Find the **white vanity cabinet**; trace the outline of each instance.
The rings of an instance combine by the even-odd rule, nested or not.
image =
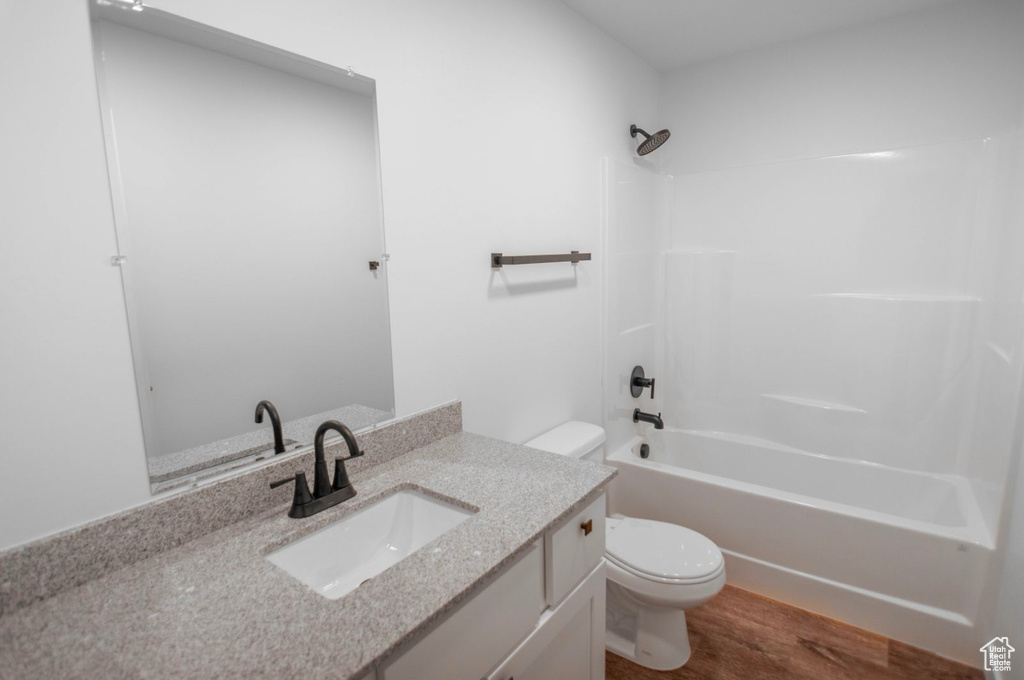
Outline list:
[[[603,680],[605,675],[605,601],[606,595],[605,566],[603,560],[566,598],[557,608],[546,610],[533,631],[494,671],[486,676],[487,680]]]
[[[605,593],[604,534],[605,498],[603,494],[583,510],[550,531],[485,588],[392,661],[378,670],[378,680],[576,680],[604,680]]]

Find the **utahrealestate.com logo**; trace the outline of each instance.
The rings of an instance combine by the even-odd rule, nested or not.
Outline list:
[[[979,649],[984,654],[984,671],[1011,671],[1011,656],[1015,649],[1010,645],[1007,637],[996,637]]]

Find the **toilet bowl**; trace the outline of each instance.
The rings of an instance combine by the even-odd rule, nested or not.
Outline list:
[[[657,670],[671,670],[684,665],[691,655],[684,611],[705,603],[721,590],[726,580],[724,560],[721,552],[712,541],[695,531],[670,523],[614,515],[606,522],[607,616],[606,646],[608,650],[643,666]],[[596,462],[603,462],[605,436],[604,429],[589,423],[570,421],[526,443],[529,447]]]

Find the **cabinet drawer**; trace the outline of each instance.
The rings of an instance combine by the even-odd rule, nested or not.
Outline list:
[[[423,680],[427,679],[462,680],[480,680],[533,630],[541,613],[545,609],[543,577],[544,573],[543,554],[539,544],[534,544],[522,558],[389,665],[383,669],[382,680]]]
[[[545,597],[548,605],[554,607],[588,574],[594,569],[603,557],[605,545],[605,514],[606,500],[603,494],[560,527],[545,534]],[[589,523],[591,528],[589,535],[583,526]]]

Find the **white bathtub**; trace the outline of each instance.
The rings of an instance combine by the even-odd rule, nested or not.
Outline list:
[[[724,550],[730,583],[973,664],[978,660],[972,629],[993,547],[967,480],[958,477],[917,473],[878,465],[811,454],[758,439],[725,433],[663,430],[635,440],[607,455],[607,462],[620,470],[608,497],[611,512],[678,523],[707,535]],[[638,452],[643,442],[650,444],[650,458],[642,460]]]

